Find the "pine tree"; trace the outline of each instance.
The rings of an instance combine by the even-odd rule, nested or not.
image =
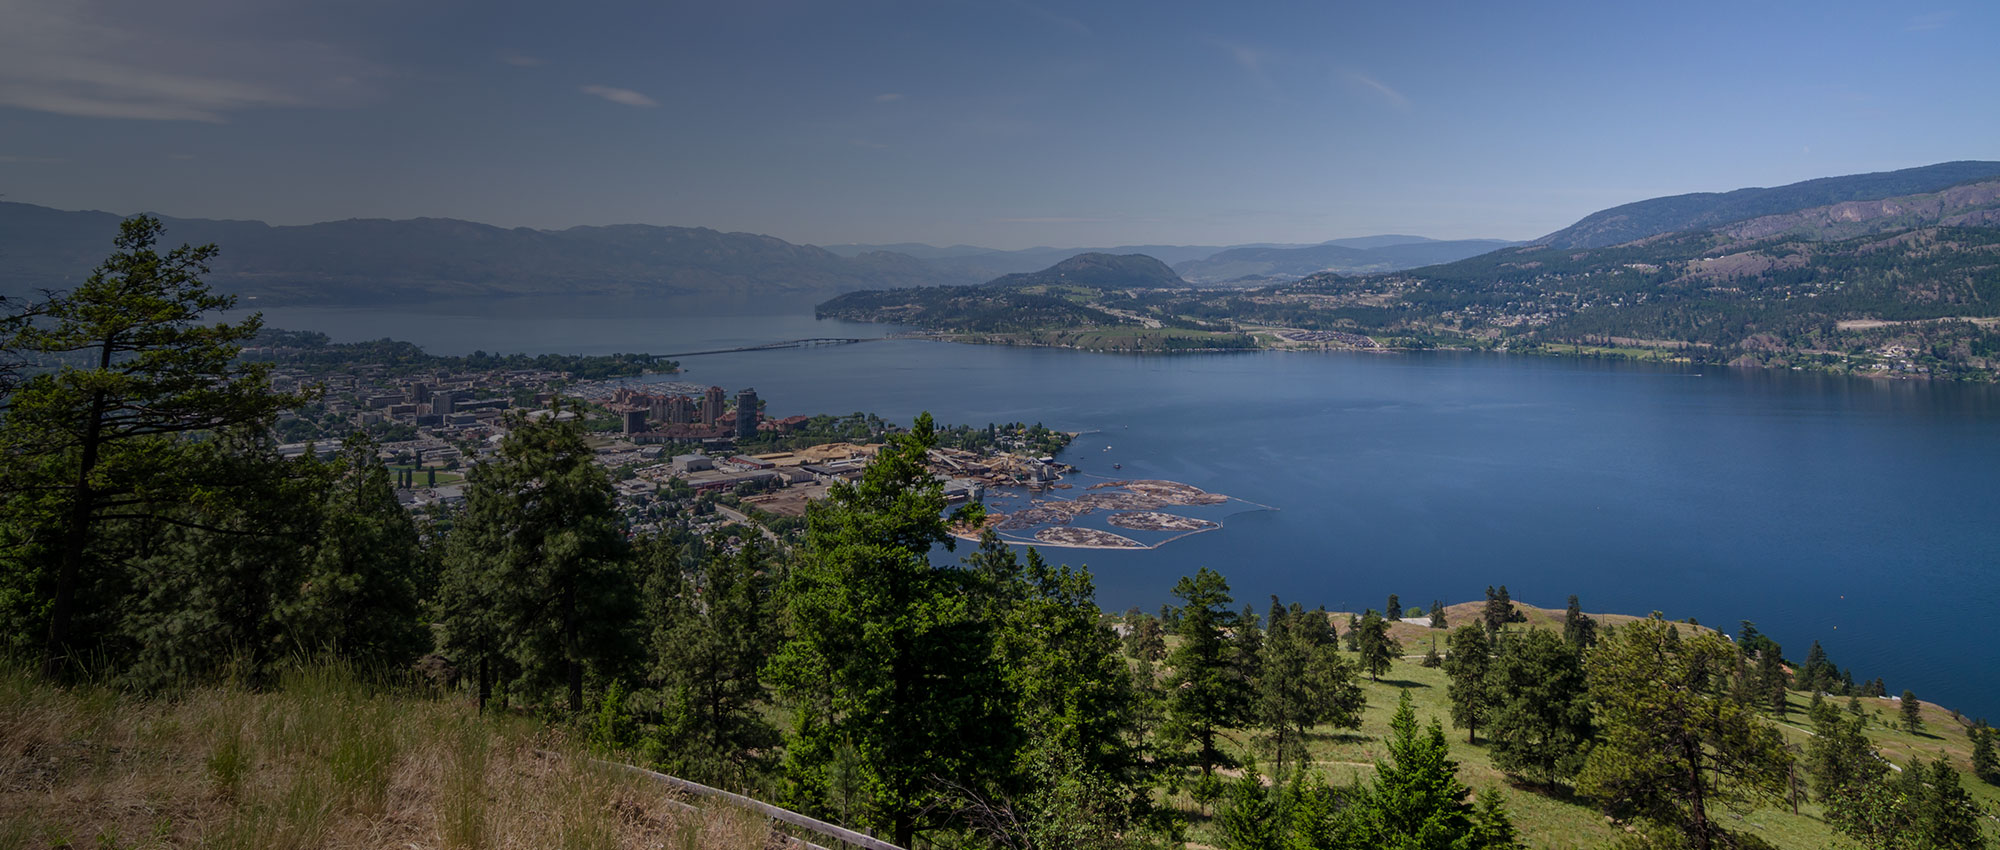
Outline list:
[[[1128,616],[1127,621],[1128,630],[1125,640],[1125,651],[1134,658],[1155,663],[1165,657],[1166,649],[1164,638],[1165,634],[1158,619],[1149,615],[1141,614],[1135,617]]]
[[[1400,621],[1402,618],[1402,610],[1399,599],[1398,594],[1390,593],[1388,598],[1385,610],[1385,619],[1391,622]]]
[[[414,659],[430,639],[421,630],[421,604],[417,578],[422,571],[416,527],[389,485],[387,471],[376,458],[378,444],[364,432],[355,432],[344,441],[338,466],[330,469],[316,536],[296,596],[281,605],[277,615],[294,645],[327,650],[339,657],[370,667],[397,667]]]
[[[1774,714],[1782,718],[1788,711],[1787,678],[1782,659],[1782,648],[1773,642],[1759,650],[1754,692],[1759,700]]]
[[[1403,692],[1390,724],[1392,730],[1384,743],[1389,759],[1378,761],[1367,801],[1370,847],[1395,848],[1448,848],[1461,845],[1474,826],[1472,805],[1466,800],[1469,790],[1456,779],[1457,764],[1451,760],[1443,731],[1434,718],[1426,728],[1419,728],[1408,691]]]
[[[650,626],[647,677],[660,693],[679,694],[686,707],[687,731],[679,739],[661,740],[652,758],[670,773],[704,782],[742,787],[764,765],[757,755],[771,752],[780,741],[776,730],[759,711],[769,693],[761,673],[778,637],[772,609],[774,560],[755,539],[738,543],[735,553],[692,543],[684,547],[656,537],[642,541],[644,619]]]
[[[1171,737],[1196,745],[1195,758],[1205,777],[1211,775],[1215,766],[1227,763],[1227,758],[1215,744],[1220,730],[1237,725],[1248,709],[1248,683],[1241,679],[1233,642],[1225,637],[1224,629],[1236,626],[1227,584],[1221,575],[1203,566],[1194,577],[1183,577],[1172,591],[1182,602],[1178,634],[1182,641],[1166,662],[1175,671],[1168,683],[1168,731]]]
[[[1354,669],[1323,634],[1315,636],[1310,626],[1310,615],[1301,612],[1273,620],[1278,624],[1266,635],[1261,675],[1256,681],[1254,714],[1273,749],[1274,777],[1283,779],[1287,763],[1301,763],[1307,755],[1303,735],[1312,728],[1326,724],[1341,728],[1359,728],[1365,699],[1355,679]]]
[[[1486,715],[1494,765],[1509,773],[1531,777],[1550,787],[1577,772],[1586,746],[1594,736],[1585,677],[1577,651],[1549,630],[1527,630],[1502,642],[1483,685],[1492,703]]]
[[[1982,719],[1973,726],[1972,735],[1971,764],[1975,777],[1991,784],[2000,784],[2000,758],[1996,758],[1995,745],[1995,730]]]
[[[1912,734],[1920,734],[1925,726],[1921,714],[1921,705],[1912,691],[1907,689],[1901,694],[1900,705],[1901,718],[1904,728]]]
[[[1357,628],[1358,636],[1359,667],[1369,673],[1371,681],[1379,681],[1379,676],[1390,671],[1394,659],[1400,652],[1400,644],[1388,634],[1388,622],[1371,610],[1364,615]]]
[[[1001,673],[1014,704],[1010,712],[1025,739],[1017,755],[1020,782],[1031,784],[1035,772],[1045,766],[1061,766],[1071,779],[1122,785],[1138,761],[1131,743],[1137,707],[1131,680],[1119,655],[1116,635],[1100,621],[1091,574],[1085,569],[1049,566],[1037,550],[1029,548],[1020,581],[1026,586],[1020,601],[1007,610],[998,640]]]
[[[581,712],[587,672],[614,679],[636,650],[629,627],[637,617],[637,588],[630,569],[629,548],[608,476],[596,463],[578,419],[550,416],[539,419],[515,418],[495,460],[477,465],[468,476],[465,507],[449,539],[446,567],[448,588],[469,598],[443,600],[449,618],[447,652],[481,665],[502,654],[523,695],[533,698],[548,690],[564,691],[569,712]]]
[[[1838,676],[1837,671],[1827,657],[1819,641],[1815,640],[1810,648],[1805,660],[1796,671],[1795,678],[1798,688],[1815,694],[1831,689]]]
[[[1980,826],[1981,814],[1977,803],[1963,789],[1957,772],[1944,761],[1915,762],[1895,776],[1879,779],[1827,802],[1827,820],[1841,832],[1872,850],[1979,850],[1986,846]]]
[[[1222,846],[1228,850],[1265,850],[1279,846],[1285,824],[1271,798],[1254,770],[1246,769],[1241,777],[1231,785],[1226,806],[1218,813],[1217,826],[1222,836]]]
[[[1780,733],[1716,689],[1738,659],[1738,648],[1711,631],[1684,638],[1657,614],[1611,630],[1590,654],[1587,672],[1599,735],[1576,782],[1579,791],[1603,804],[1613,816],[1638,817],[1686,836],[1695,850],[1708,850],[1729,839],[1709,814],[1710,806],[1781,799],[1789,787],[1792,760]]]
[[[909,847],[927,818],[947,814],[929,806],[938,799],[939,780],[971,784],[1008,769],[1004,747],[1011,738],[990,633],[976,620],[959,571],[933,567],[928,556],[935,545],[953,546],[943,490],[925,466],[926,452],[937,444],[934,420],[924,413],[908,433],[893,435],[855,483],[837,485],[808,509],[804,541],[786,582],[788,635],[767,669],[775,689],[798,712],[785,754],[788,796],[795,805],[821,811],[850,806],[865,824],[888,831],[896,844]],[[836,800],[835,769],[842,770],[867,793]],[[978,506],[967,506],[955,519],[979,520]]]
[[[1833,808],[1859,800],[1866,790],[1888,772],[1887,763],[1877,756],[1871,744],[1862,732],[1862,720],[1857,717],[1845,717],[1823,705],[1813,716],[1815,735],[1807,741],[1805,761],[1814,797]]]
[[[1434,629],[1444,629],[1448,628],[1445,608],[1439,600],[1434,600],[1430,609],[1430,627]]]
[[[123,683],[147,690],[182,681],[199,681],[229,666],[251,686],[264,686],[286,655],[329,649],[312,635],[314,622],[299,609],[301,597],[313,591],[305,577],[316,534],[322,529],[330,466],[308,458],[277,464],[261,459],[271,453],[260,438],[247,441],[240,439],[209,440],[195,447],[208,473],[227,468],[251,477],[235,499],[185,507],[173,515],[199,524],[166,527],[146,541],[145,554],[127,563],[136,591],[123,603],[120,631],[135,649],[124,660]]]
[[[1448,642],[1448,651],[1443,665],[1448,677],[1447,693],[1450,701],[1453,727],[1468,729],[1468,743],[1477,743],[1477,731],[1484,723],[1491,708],[1492,700],[1487,687],[1487,676],[1491,665],[1490,648],[1485,630],[1479,626],[1467,625],[1453,631]]]
[[[0,352],[86,359],[87,364],[31,376],[13,388],[0,421],[0,517],[24,539],[25,559],[1,577],[0,597],[17,603],[3,615],[12,636],[40,632],[39,648],[48,669],[58,669],[78,652],[99,652],[119,627],[118,601],[133,589],[127,552],[113,549],[124,536],[105,532],[111,523],[200,528],[204,523],[186,509],[224,501],[244,483],[203,460],[211,449],[192,437],[265,433],[278,411],[304,400],[270,391],[266,365],[237,362],[241,344],[258,333],[262,322],[256,315],[234,324],[198,325],[203,315],[233,307],[234,297],[214,294],[200,279],[217,253],[216,246],[180,247],[162,255],[153,248],[164,227],[153,217],[139,216],[122,222],[114,251],[78,288],[26,306],[0,324]]]
[[[1238,678],[1247,683],[1257,680],[1265,635],[1259,624],[1259,618],[1251,605],[1245,604],[1238,615],[1232,639],[1235,646],[1234,655]]]
[[[1495,789],[1486,789],[1477,794],[1477,808],[1472,815],[1472,826],[1465,846],[1487,850],[1516,850],[1525,846],[1519,840],[1518,833],[1505,809],[1503,794]]]
[[[1506,587],[1502,584],[1497,592],[1490,586],[1487,590],[1487,599],[1483,614],[1483,621],[1490,636],[1497,635],[1506,623],[1513,622],[1520,618],[1509,597]]]
[[[1573,648],[1578,651],[1587,649],[1596,642],[1597,634],[1596,621],[1582,612],[1579,600],[1576,595],[1571,595],[1568,600],[1568,604],[1565,616],[1563,638]]]

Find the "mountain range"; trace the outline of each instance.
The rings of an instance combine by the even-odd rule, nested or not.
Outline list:
[[[944,334],[1029,344],[1102,345],[1106,330],[1129,331],[1145,346],[1208,345],[1231,334],[1255,334],[1259,344],[1278,347],[1466,347],[1656,357],[1871,374],[1893,372],[2000,380],[2000,175],[2000,163],[1961,162],[1895,172],[1828,178],[1774,188],[1679,196],[1609,209],[1535,242],[1502,247],[1453,261],[1376,274],[1323,273],[1252,289],[1176,286],[1158,276],[1144,283],[1092,283],[1056,268],[973,287],[854,292],[819,306],[822,315],[913,324]],[[1213,269],[1237,259],[1335,252],[1321,245],[1310,249],[1235,249],[1197,262]],[[1403,242],[1371,250],[1419,249],[1443,243]]]
[[[767,236],[697,228],[630,225],[543,230],[499,227],[453,219],[358,219],[299,226],[271,226],[258,221],[163,218],[165,244],[216,242],[222,249],[207,280],[219,290],[255,298],[258,304],[331,304],[367,306],[464,297],[500,297],[521,295],[678,297],[755,305],[788,301],[808,303],[832,293],[879,286],[977,282],[943,275],[923,261],[901,254],[874,251],[849,257]],[[75,286],[108,252],[122,216],[97,211],[68,212],[20,203],[0,203],[0,294]]]
[[[1695,193],[1655,198],[1610,208],[1589,215],[1570,226],[1532,242],[1560,249],[1607,247],[1665,233],[1708,228],[1739,221],[1854,201],[1867,201],[1939,191],[1955,185],[2000,176],[2000,161],[1955,161],[1909,169],[1814,179],[1773,188],[1745,188],[1723,193]]]
[[[1458,245],[1412,236],[1359,237],[1314,245],[1171,246],[1147,245],[1094,249],[1044,247],[1010,251],[958,245],[943,248],[917,243],[820,247],[794,244],[769,236],[703,228],[627,225],[549,230],[505,228],[455,219],[356,219],[297,226],[274,226],[255,221],[163,217],[166,244],[216,242],[222,250],[208,279],[217,289],[254,299],[256,304],[382,305],[467,297],[550,296],[665,297],[725,305],[809,304],[835,294],[862,289],[974,284],[1043,269],[1079,254],[1145,255],[1165,263],[1191,264],[1197,284],[1218,279],[1198,264],[1221,253],[1266,252],[1231,263],[1268,279],[1291,279],[1330,268],[1353,271],[1405,268],[1446,257],[1436,246]],[[65,211],[22,203],[0,202],[0,295],[73,287],[107,254],[122,216],[100,211]],[[1269,259],[1290,250],[1358,258],[1350,262]]]

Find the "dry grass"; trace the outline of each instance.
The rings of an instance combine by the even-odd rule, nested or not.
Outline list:
[[[564,736],[525,719],[481,716],[462,703],[387,693],[361,685],[339,669],[311,668],[287,677],[281,688],[267,694],[226,687],[195,689],[173,699],[145,699],[94,686],[54,687],[16,666],[0,667],[0,849],[53,847],[142,848],[192,847],[241,848],[758,848],[774,841],[768,821],[726,808],[687,813],[657,785],[591,765]]]

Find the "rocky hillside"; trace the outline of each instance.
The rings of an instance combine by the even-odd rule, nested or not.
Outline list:
[[[1655,198],[1602,210],[1533,242],[1557,249],[1601,248],[1666,233],[1714,228],[1734,222],[1856,201],[1868,201],[1937,192],[1959,184],[2000,177],[2000,161],[1958,161],[1895,171],[1815,179],[1773,188],[1748,188],[1722,193],[1697,193]]]

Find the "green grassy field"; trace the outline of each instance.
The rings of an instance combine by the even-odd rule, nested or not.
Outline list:
[[[1383,745],[1391,715],[1402,692],[1408,691],[1421,724],[1434,717],[1445,726],[1461,781],[1474,790],[1500,788],[1523,839],[1530,847],[1563,850],[1603,847],[1622,830],[1583,800],[1527,782],[1513,780],[1494,767],[1485,743],[1467,744],[1465,731],[1451,728],[1444,670],[1421,667],[1419,660],[1435,635],[1442,653],[1446,632],[1399,621],[1391,626],[1391,635],[1401,642],[1405,654],[1379,682],[1361,681],[1368,703],[1360,730],[1317,729],[1308,746],[1317,769],[1336,785],[1358,778],[1365,782],[1374,774],[1373,762],[1386,756]],[[2000,789],[1971,777],[1969,728],[1940,706],[1924,704],[1925,733],[1912,735],[1896,726],[1901,715],[1898,701],[1890,699],[1862,699],[1871,720],[1866,731],[1883,756],[1896,765],[1907,765],[1915,755],[1929,759],[1943,754],[1963,775],[1963,787],[1986,808],[2000,807]],[[1729,829],[1754,834],[1781,848],[1822,848],[1848,845],[1825,821],[1819,805],[1803,798],[1797,815],[1787,806],[1768,806],[1744,813],[1715,812]],[[1792,711],[1786,719],[1772,718],[1791,742],[1803,748],[1811,724],[1806,716],[1810,694],[1791,693]],[[1207,818],[1184,794],[1172,801],[1193,824],[1190,837],[1197,843],[1213,845],[1219,841]],[[1561,628],[1563,612],[1516,604],[1528,621],[1507,628]],[[1268,764],[1269,751],[1254,746],[1253,733],[1240,730],[1230,733],[1231,753],[1254,756]],[[1464,603],[1447,607],[1447,621],[1454,626],[1478,622],[1480,603]],[[1593,615],[1602,627],[1639,618],[1623,615]],[[2000,841],[2000,824],[1988,823],[1989,840]],[[1846,697],[1830,697],[1836,708],[1845,708]],[[1335,620],[1345,629],[1346,614],[1340,613]]]

